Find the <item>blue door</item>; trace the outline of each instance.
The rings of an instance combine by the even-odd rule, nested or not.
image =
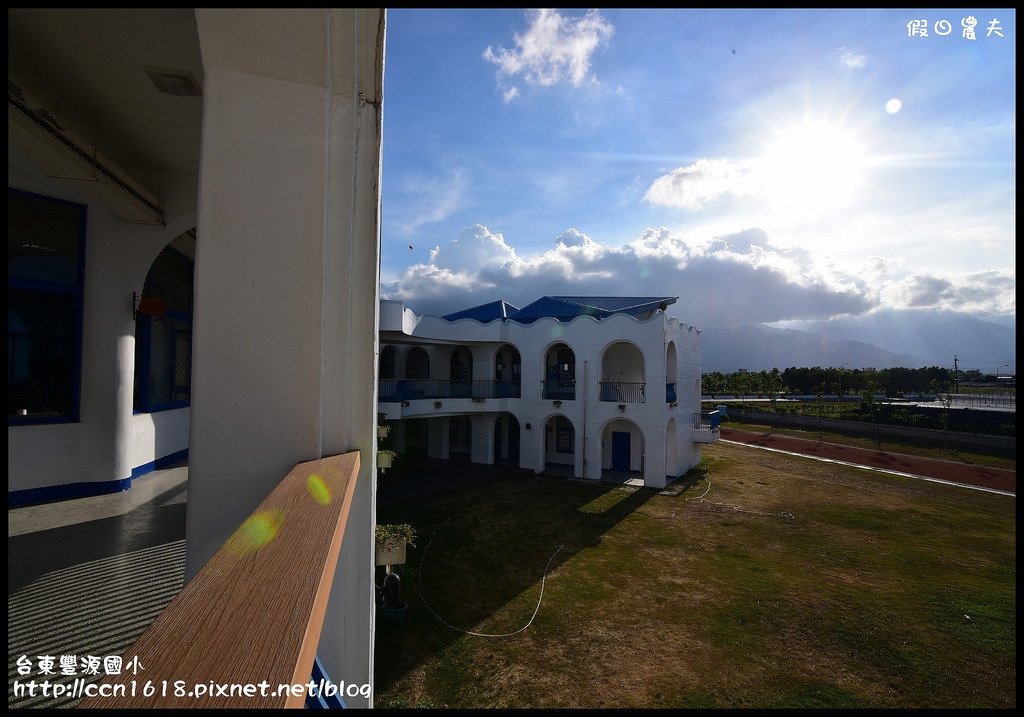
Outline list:
[[[630,470],[630,440],[631,434],[628,432],[620,432],[612,431],[612,464],[611,468],[614,470]]]

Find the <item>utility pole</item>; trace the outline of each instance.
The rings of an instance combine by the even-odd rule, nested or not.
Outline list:
[[[958,356],[954,354],[954,394],[958,394]]]

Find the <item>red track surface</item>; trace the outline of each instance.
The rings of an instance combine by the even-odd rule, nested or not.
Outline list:
[[[938,460],[852,447],[784,436],[766,435],[754,432],[722,427],[720,436],[726,440],[767,448],[906,474],[936,479],[949,482],[1003,491],[1015,495],[1015,471],[1011,471],[977,466],[951,461]]]

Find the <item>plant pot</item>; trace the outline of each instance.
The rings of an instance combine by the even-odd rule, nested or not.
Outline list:
[[[390,426],[382,425],[377,427],[377,432],[378,438],[384,438],[388,436],[390,432],[391,428]]]
[[[406,554],[407,542],[404,538],[392,541],[385,541],[383,545],[375,547],[375,566],[389,565],[404,564],[406,561]]]
[[[406,602],[399,602],[401,603],[389,604],[383,604],[381,608],[381,612],[385,620],[392,622],[401,622],[404,618],[408,607]]]
[[[385,452],[377,452],[377,464],[378,468],[387,468],[391,467],[392,463],[392,454]]]

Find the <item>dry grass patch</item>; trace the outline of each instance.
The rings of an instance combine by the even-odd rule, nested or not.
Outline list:
[[[517,477],[386,509],[380,519],[413,524],[423,538],[399,571],[410,608],[404,624],[378,624],[376,656],[376,706],[527,707],[1009,707],[1015,703],[1015,499],[723,444],[706,447],[704,466],[663,492]],[[478,637],[464,632],[517,633],[508,637]],[[537,609],[545,566],[543,601]]]

